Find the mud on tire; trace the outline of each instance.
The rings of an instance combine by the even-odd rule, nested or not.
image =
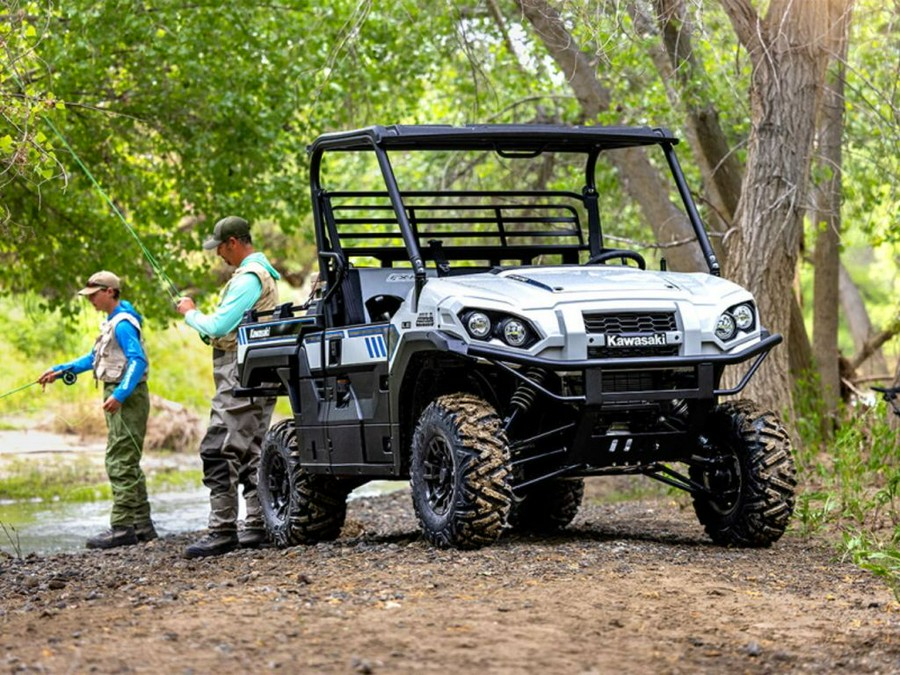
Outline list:
[[[468,394],[454,394],[440,397],[427,406],[420,417],[412,439],[411,460],[411,481],[413,502],[418,521],[426,539],[437,547],[475,548],[494,543],[506,526],[513,498],[510,483],[510,453],[500,419],[493,407],[480,397]]]
[[[760,409],[754,402],[745,400],[721,404],[714,410],[711,420],[711,443],[718,454],[715,465],[692,464],[689,469],[690,478],[708,490],[710,494],[694,494],[693,503],[698,519],[714,542],[721,545],[748,547],[765,547],[782,537],[793,511],[796,482],[790,438],[774,412]]]
[[[584,479],[554,478],[540,483],[530,490],[519,503],[514,505],[510,517],[510,525],[519,532],[531,532],[541,534],[550,534],[561,530],[568,526],[577,514],[584,494]]]
[[[257,491],[266,528],[271,538],[277,546],[282,547],[336,539],[339,535],[345,521],[347,489],[334,477],[307,474],[297,459],[297,441],[293,420],[284,420],[271,428],[264,439],[260,459]]]

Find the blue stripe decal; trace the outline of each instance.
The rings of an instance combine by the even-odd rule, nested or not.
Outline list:
[[[369,358],[383,358],[387,356],[387,351],[383,335],[378,335],[365,338],[365,343]]]

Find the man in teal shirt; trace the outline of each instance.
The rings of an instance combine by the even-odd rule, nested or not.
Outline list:
[[[236,352],[237,348],[237,326],[248,309],[262,311],[274,309],[278,301],[276,281],[281,277],[262,253],[254,250],[248,221],[231,215],[216,223],[212,236],[203,244],[206,250],[214,249],[221,258],[236,269],[224,288],[217,307],[211,315],[201,313],[190,298],[181,298],[176,308],[184,316],[188,325],[211,339],[213,350],[213,372],[216,390],[211,403],[210,422],[206,433],[200,444],[200,453],[203,463],[204,483],[210,491],[210,512],[207,535],[185,549],[184,555],[189,558],[221,555],[239,547],[258,547],[267,541],[256,489],[258,465],[262,441],[268,428],[275,398],[235,398],[232,392],[238,384]],[[246,507],[244,530],[237,532],[238,484],[242,486]]]

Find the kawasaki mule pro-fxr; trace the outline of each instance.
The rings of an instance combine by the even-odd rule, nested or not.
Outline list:
[[[782,536],[793,510],[795,481],[789,436],[776,415],[747,400],[718,401],[741,391],[780,336],[766,332],[751,293],[719,276],[719,265],[674,152],[677,139],[665,129],[522,125],[379,127],[322,135],[309,148],[319,274],[325,292],[308,309],[287,304],[266,315],[249,315],[239,329],[240,394],[288,396],[293,415],[270,429],[262,452],[259,491],[270,535],[283,546],[337,538],[345,518],[347,493],[374,479],[410,479],[415,511],[425,538],[435,545],[471,548],[493,543],[504,530],[551,531],[567,526],[580,508],[585,476],[641,473],[691,493],[697,517],[714,543],[765,547]],[[668,198],[692,228],[709,270],[700,274],[667,271],[664,259],[650,271],[641,252],[607,245],[643,226],[638,208],[627,202],[608,157],[641,148],[671,177]],[[723,389],[719,380],[727,365],[738,365],[737,386]]]

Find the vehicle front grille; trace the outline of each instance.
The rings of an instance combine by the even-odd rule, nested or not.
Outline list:
[[[674,331],[678,330],[674,312],[629,312],[607,313],[584,312],[583,317],[587,333],[619,334],[628,333],[656,333]],[[654,349],[653,354],[660,353]]]
[[[695,388],[697,384],[696,374],[692,371],[683,372],[659,370],[651,370],[649,371],[611,371],[602,373],[602,391],[607,392],[627,392],[660,391],[674,390],[688,388]]]
[[[596,359],[601,358],[631,358],[652,357],[679,356],[679,345],[673,344],[673,345],[645,347],[617,347],[613,348],[601,346],[599,347],[588,347],[588,358]]]

